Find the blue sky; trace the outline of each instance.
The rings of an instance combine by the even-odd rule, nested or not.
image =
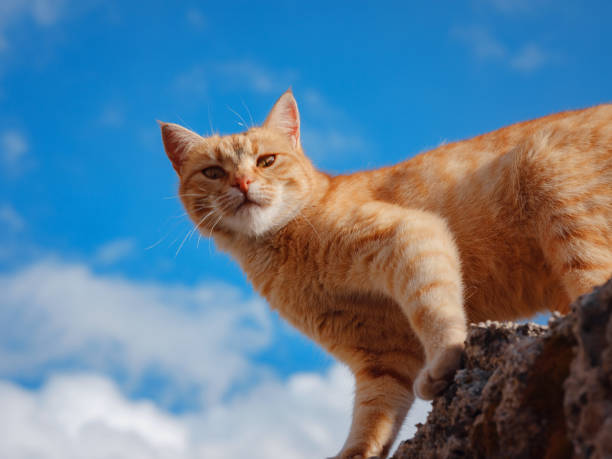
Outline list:
[[[245,2],[153,2],[74,0],[3,0],[0,6],[0,288],[0,389],[0,397],[15,431],[0,434],[0,456],[21,457],[34,450],[51,457],[86,457],[92,442],[104,446],[97,457],[118,453],[126,457],[245,457],[323,457],[340,448],[350,417],[351,378],[344,369],[282,322],[251,289],[236,264],[197,235],[181,243],[191,227],[176,197],[177,178],[163,151],[156,120],[180,123],[201,133],[240,131],[245,124],[260,123],[278,96],[291,85],[301,110],[303,146],[319,168],[338,173],[391,164],[444,142],[464,138],[549,113],[611,101],[612,97],[612,6],[609,2],[478,0],[459,2]],[[264,443],[256,453],[233,443],[236,436]],[[414,416],[422,418],[427,405],[419,405]],[[113,410],[92,407],[92,399]]]

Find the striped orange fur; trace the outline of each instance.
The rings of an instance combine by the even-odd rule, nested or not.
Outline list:
[[[548,310],[568,311],[569,302],[612,276],[612,104],[571,111],[517,124],[468,140],[447,144],[394,166],[333,178],[315,169],[300,147],[299,112],[290,90],[279,98],[263,125],[235,135],[202,137],[175,124],[161,123],[164,146],[180,178],[180,195],[185,207],[202,234],[213,236],[218,246],[238,260],[253,285],[284,318],[350,367],[357,381],[351,432],[338,458],[385,457],[416,394],[429,400],[443,390],[459,365],[468,322],[515,319]]]

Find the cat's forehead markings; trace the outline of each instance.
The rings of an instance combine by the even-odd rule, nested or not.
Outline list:
[[[250,155],[255,152],[253,144],[246,134],[242,133],[223,137],[219,139],[212,149],[215,158],[218,162],[222,163],[229,160],[237,166],[241,159],[244,155]]]
[[[234,154],[233,156],[236,160],[240,160],[245,156],[249,156],[256,153],[255,146],[249,137],[244,133],[239,134],[232,135],[232,146]]]
[[[244,143],[240,135],[233,135],[232,138],[233,148],[235,153],[238,157],[239,159],[244,153]]]
[[[224,137],[220,139],[220,140],[215,149],[215,153],[218,159],[235,159],[235,154],[231,138],[229,137]]]

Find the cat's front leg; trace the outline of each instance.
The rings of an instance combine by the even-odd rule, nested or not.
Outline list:
[[[341,452],[334,459],[366,459],[372,457],[383,458],[387,456],[404,419],[414,399],[412,391],[412,381],[406,376],[395,370],[384,371],[384,368],[377,367],[371,368],[365,367],[355,373],[356,383],[353,416],[350,432]]]
[[[424,400],[429,400],[440,394],[448,385],[451,378],[459,367],[467,334],[467,322],[463,304],[463,289],[458,250],[450,232],[442,219],[432,214],[417,211],[410,219],[399,227],[396,233],[402,248],[395,263],[395,273],[388,273],[395,280],[391,289],[395,298],[408,318],[413,329],[423,346],[426,359],[425,363],[414,383],[415,394]]]
[[[356,231],[357,258],[352,269],[359,284],[380,291],[394,299],[408,319],[412,329],[422,344],[425,356],[425,365],[414,382],[414,390],[419,397],[428,400],[439,394],[448,384],[451,377],[459,367],[467,331],[466,317],[463,305],[463,289],[459,253],[450,231],[443,219],[429,212],[402,208],[389,204],[377,202],[360,207],[355,221],[361,230]],[[377,244],[360,244],[359,239],[366,240],[376,235]]]

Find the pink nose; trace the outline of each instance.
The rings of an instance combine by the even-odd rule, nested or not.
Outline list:
[[[234,186],[238,187],[245,195],[248,191],[249,185],[253,181],[249,178],[244,176],[237,176],[235,180],[235,182]]]

